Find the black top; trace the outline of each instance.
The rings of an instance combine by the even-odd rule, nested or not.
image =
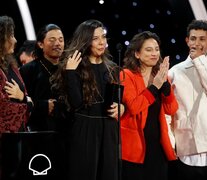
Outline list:
[[[87,115],[92,116],[107,116],[106,111],[107,106],[106,101],[109,97],[107,97],[108,93],[106,89],[106,88],[110,82],[108,69],[106,67],[104,63],[100,63],[102,64],[91,64],[93,71],[94,75],[95,75],[99,93],[100,94],[96,97],[94,99],[91,106],[85,108],[82,95],[82,82],[81,82],[79,74],[74,70],[67,70],[66,72],[67,84],[67,88],[69,99],[69,101],[72,107],[76,112]]]
[[[160,142],[160,121],[159,123],[160,116],[160,112],[162,101],[162,97],[161,99],[162,94],[167,97],[170,93],[170,85],[168,81],[166,81],[163,85],[159,91],[154,85],[150,85],[149,89],[155,97],[155,102],[149,106],[147,120],[146,119],[146,124],[144,129],[144,133],[146,144],[146,152],[144,164],[144,171],[143,173],[145,177],[145,179],[160,179],[164,180],[167,179],[167,159],[164,152]]]
[[[32,130],[44,131],[49,130],[56,130],[56,127],[53,116],[49,116],[48,113],[48,100],[54,98],[52,94],[50,81],[49,80],[50,76],[55,73],[57,69],[57,65],[54,65],[49,61],[43,58],[42,59],[38,59],[34,60],[29,63],[26,64],[20,68],[20,72],[25,83],[28,93],[28,94],[32,99],[34,103],[34,108],[32,112],[31,116],[28,122],[28,124]]]
[[[118,173],[118,128],[116,120],[108,116],[107,110],[107,99],[110,98],[109,93],[106,93],[109,89],[107,85],[110,84],[109,72],[104,62],[100,64],[91,64],[92,71],[94,74],[98,89],[99,93],[93,100],[92,105],[85,107],[82,94],[82,80],[80,76],[76,70],[67,70],[66,73],[67,92],[71,106],[75,111],[71,127],[71,137],[69,145],[70,147],[68,152],[69,156],[68,179],[74,180],[85,179],[95,180],[100,179],[108,180],[117,179]]]

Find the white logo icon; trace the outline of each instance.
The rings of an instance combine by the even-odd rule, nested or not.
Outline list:
[[[47,172],[50,168],[51,170],[51,162],[49,158],[44,154],[36,154],[36,155],[32,157],[29,163],[29,170],[33,171],[33,175],[47,175]],[[40,169],[40,165],[41,163],[41,167]],[[43,165],[43,170],[42,168]]]

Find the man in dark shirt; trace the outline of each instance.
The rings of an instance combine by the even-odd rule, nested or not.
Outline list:
[[[53,24],[47,24],[38,31],[37,38],[34,54],[35,60],[26,64],[20,68],[20,72],[23,78],[28,91],[28,93],[31,97],[34,103],[34,108],[31,114],[31,116],[28,122],[28,128],[32,131],[48,131],[48,130],[52,131],[57,130],[57,125],[54,119],[56,106],[57,102],[56,97],[53,96],[51,89],[50,77],[56,72],[58,63],[59,63],[59,59],[64,49],[64,38],[63,34],[61,30],[57,25]]]

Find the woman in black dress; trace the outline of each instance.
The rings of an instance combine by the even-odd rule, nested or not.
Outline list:
[[[118,104],[114,102],[110,104],[108,99],[110,95],[108,86],[113,82],[112,70],[117,65],[110,60],[111,56],[108,52],[107,47],[106,29],[100,21],[94,20],[89,20],[82,23],[78,26],[71,39],[65,52],[65,57],[62,64],[61,72],[55,81],[57,81],[56,88],[59,86],[61,90],[65,89],[65,96],[67,96],[67,102],[73,115],[72,122],[71,135],[69,151],[69,179],[72,180],[82,179],[89,180],[118,180],[118,128],[117,124]],[[121,103],[120,108],[121,112],[119,113],[122,115],[124,111],[124,107]]]

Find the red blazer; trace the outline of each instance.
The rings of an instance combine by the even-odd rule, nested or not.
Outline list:
[[[130,162],[139,163],[143,163],[144,161],[146,148],[143,128],[144,129],[145,126],[148,112],[148,108],[155,100],[154,96],[151,93],[145,86],[142,76],[138,73],[132,73],[130,70],[124,69],[124,77],[122,71],[120,75],[120,79],[124,79],[122,84],[124,85],[123,102],[126,106],[126,110],[124,114],[121,118],[121,127],[122,159]],[[165,153],[168,160],[175,160],[176,158],[175,152],[171,144],[170,139],[168,133],[168,126],[165,118],[165,114],[171,115],[175,113],[178,108],[178,104],[173,93],[172,88],[170,95],[166,97],[162,94],[162,101],[160,115],[160,131],[161,136],[160,141]]]

